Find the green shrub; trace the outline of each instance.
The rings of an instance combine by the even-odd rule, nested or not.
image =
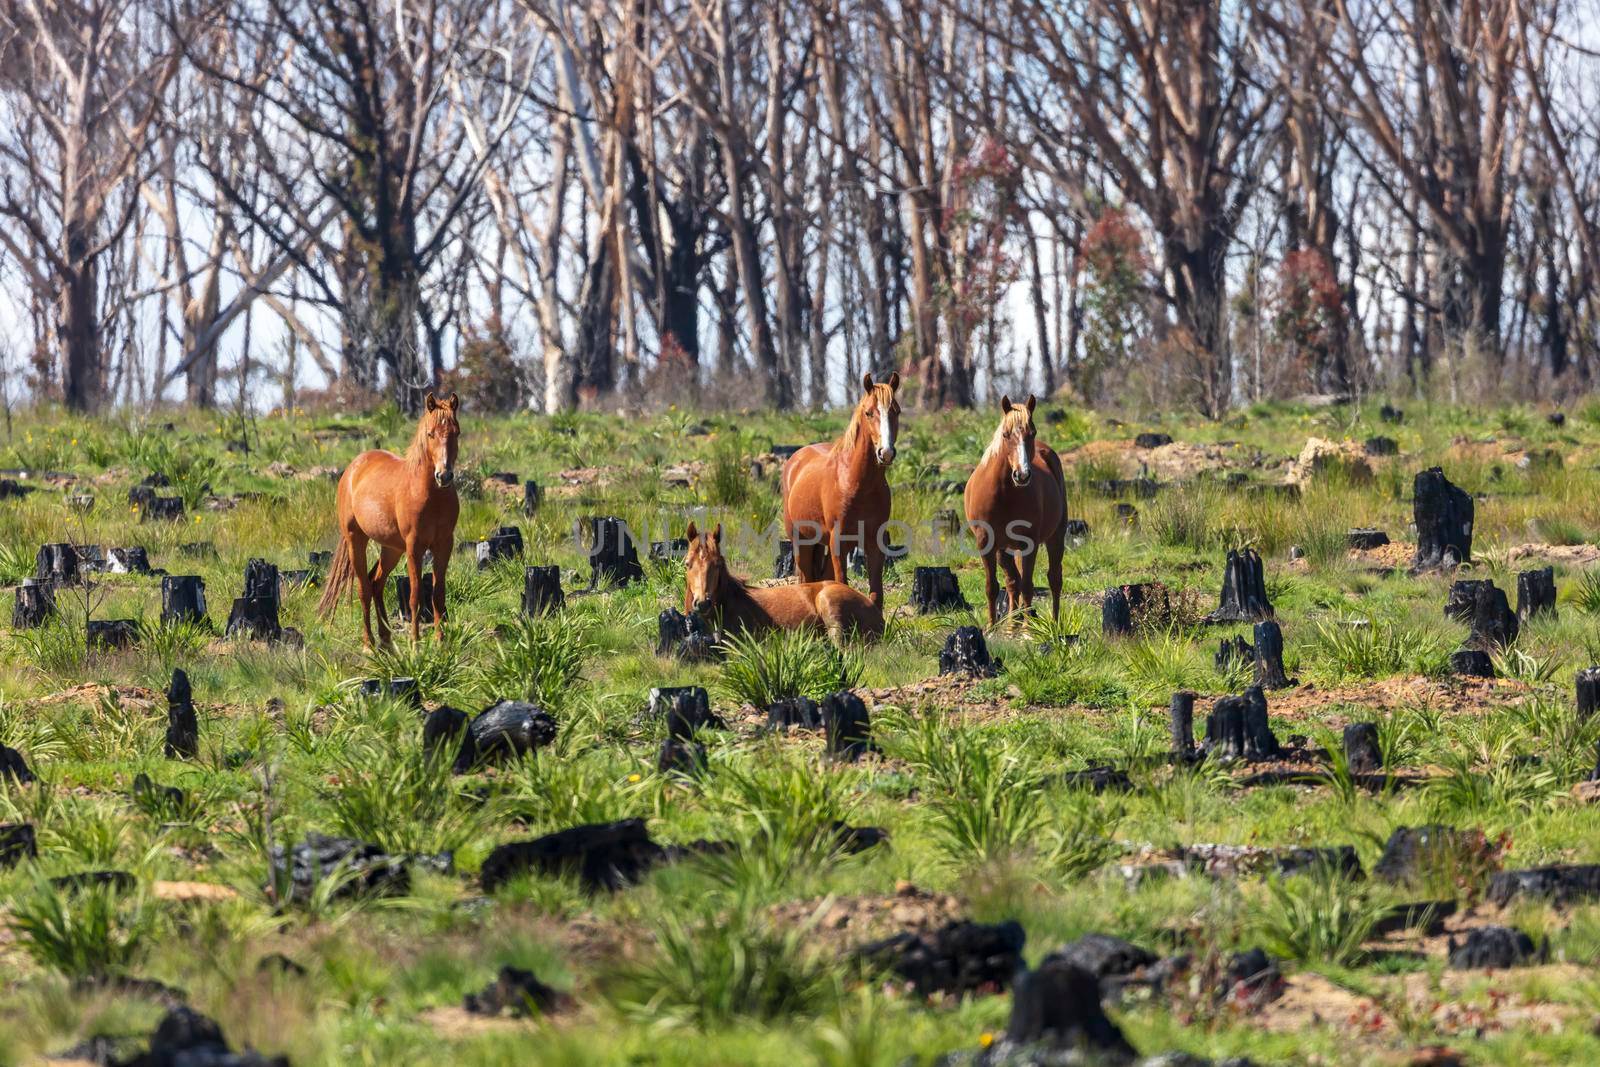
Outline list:
[[[855,649],[843,650],[833,644],[825,635],[807,630],[774,630],[761,637],[738,632],[725,640],[727,654],[721,669],[720,686],[731,699],[762,709],[777,701],[801,696],[819,700],[834,691],[852,688],[859,683],[864,668],[860,652]]]
[[[142,894],[124,895],[108,884],[73,892],[41,882],[32,893],[12,902],[7,923],[23,951],[38,964],[71,979],[90,980],[126,975],[145,953],[157,927],[157,914]]]

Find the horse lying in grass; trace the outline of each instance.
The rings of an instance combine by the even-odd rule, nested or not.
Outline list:
[[[872,601],[882,607],[884,554],[883,528],[890,518],[891,496],[886,472],[895,457],[900,408],[896,395],[900,379],[897,372],[876,385],[870,372],[863,377],[863,393],[843,434],[835,442],[808,445],[788,457],[781,476],[784,524],[793,545],[796,582],[823,581],[830,564],[833,581],[847,582],[849,548],[859,545],[865,556]]]
[[[840,582],[824,581],[752,589],[730,573],[721,550],[722,524],[709,533],[700,532],[692,521],[687,530],[685,614],[694,613],[728,632],[742,631],[754,635],[777,629],[811,629],[824,631],[837,643],[850,635],[877,639],[885,629],[882,609],[868,596]]]
[[[392,640],[383,600],[383,586],[403,553],[410,578],[410,629],[413,642],[419,637],[419,604],[424,552],[431,552],[433,571],[432,606],[436,636],[441,637],[445,616],[446,577],[460,506],[453,478],[459,438],[459,399],[454,392],[441,402],[430,391],[426,398],[426,408],[404,458],[384,450],[369,450],[358,455],[343,472],[337,487],[339,541],[319,604],[319,612],[328,617],[353,583],[358,586],[362,610],[363,645],[372,648],[371,606],[376,601],[379,638],[385,646]],[[380,556],[369,572],[366,560],[369,541],[380,545]]]
[[[965,511],[983,563],[989,624],[997,621],[997,565],[1004,571],[1009,612],[1032,609],[1034,564],[1041,543],[1047,551],[1053,618],[1059,618],[1062,571],[1061,565],[1066,529],[1066,494],[1063,470],[1059,456],[1048,446],[1037,441],[1032,415],[1036,401],[1031,394],[1024,405],[1013,405],[1008,396],[1002,398],[1000,424],[964,490]]]

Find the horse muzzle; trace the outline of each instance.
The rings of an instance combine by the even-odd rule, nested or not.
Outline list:
[[[876,453],[879,463],[886,466],[892,463],[896,455],[896,450],[892,447],[886,448],[879,448]]]
[[[1011,474],[1011,478],[1014,484],[1019,487],[1025,487],[1031,483],[1031,471],[1027,472],[1019,472],[1014,470]]]
[[[434,481],[439,488],[448,488],[453,485],[455,477],[453,471],[449,469],[437,470],[434,473]]]
[[[706,615],[710,614],[713,608],[713,602],[709,599],[699,599],[694,602],[693,609],[695,614],[700,615]]]

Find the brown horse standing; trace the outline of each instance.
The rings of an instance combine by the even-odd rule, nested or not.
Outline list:
[[[404,458],[380,449],[360,453],[344,471],[337,488],[339,542],[318,607],[329,616],[353,581],[358,584],[363,616],[363,644],[372,646],[371,605],[376,600],[380,641],[386,645],[392,640],[383,602],[383,586],[403,552],[407,560],[411,636],[414,642],[419,637],[419,606],[423,553],[431,551],[433,563],[432,605],[436,636],[441,636],[445,613],[445,584],[460,504],[453,483],[459,431],[457,394],[439,402],[430,391],[426,398],[426,409]],[[369,540],[380,545],[380,559],[368,571],[366,561]]]
[[[1063,470],[1059,457],[1049,446],[1037,442],[1032,416],[1036,400],[1031,394],[1024,406],[1014,406],[1008,397],[1002,397],[1000,424],[964,490],[965,512],[984,565],[989,624],[996,623],[997,563],[1005,572],[1009,614],[1021,607],[1032,610],[1033,573],[1038,545],[1043,544],[1048,552],[1048,576],[1052,599],[1052,617],[1059,618],[1062,558],[1066,525],[1066,494]]]
[[[869,638],[880,637],[885,626],[881,609],[869,597],[839,582],[825,581],[751,589],[729,571],[721,551],[721,523],[710,534],[698,532],[692,521],[687,529],[685,614],[695,613],[726,630],[758,634],[774,629],[817,629],[826,632],[836,643],[852,633]]]
[[[796,452],[785,463],[781,478],[785,527],[793,546],[796,581],[820,582],[830,561],[834,582],[846,583],[848,545],[860,545],[866,558],[872,602],[882,606],[883,528],[890,518],[891,498],[886,471],[895,456],[900,410],[896,394],[900,380],[897,371],[884,383],[875,384],[870,373],[863,376],[863,394],[843,435],[831,444],[812,444]]]

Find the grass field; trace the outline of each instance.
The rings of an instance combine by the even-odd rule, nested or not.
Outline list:
[[[1572,789],[1593,770],[1600,724],[1577,721],[1572,678],[1600,656],[1600,403],[1572,411],[1560,427],[1533,410],[1408,409],[1399,425],[1380,420],[1377,406],[1252,408],[1217,424],[1180,419],[1135,425],[1041,405],[1038,430],[1066,459],[1070,514],[1091,530],[1067,555],[1063,613],[989,635],[1006,669],[998,678],[933,680],[945,636],[976,615],[917,616],[906,605],[913,563],[955,566],[967,602],[982,610],[981,569],[960,544],[917,550],[889,576],[886,639],[833,657],[773,637],[721,663],[685,664],[654,655],[657,612],[683,603],[682,564],[650,561],[646,582],[572,598],[559,615],[519,619],[523,564],[559,563],[569,591],[589,580],[573,523],[596,513],[677,537],[690,516],[745,530],[768,528],[780,511],[770,446],[831,438],[843,414],[476,418],[466,397],[460,540],[520,526],[526,555],[479,570],[462,554],[450,570],[446,638],[364,654],[354,609],[318,619],[314,587],[286,593],[282,621],[303,633],[304,647],[224,639],[219,631],[251,557],[294,569],[333,544],[333,473],[365,447],[404,448],[412,423],[398,415],[261,418],[239,452],[237,420],[178,414],[96,421],[18,412],[0,432],[0,467],[34,471],[27,497],[0,500],[0,581],[30,577],[43,542],[146,547],[153,566],[204,577],[212,626],[160,626],[159,578],[105,574],[60,594],[57,621],[0,635],[0,741],[21,751],[40,780],[0,786],[0,822],[35,826],[38,859],[0,868],[0,1064],[27,1063],[103,1034],[138,1048],[164,1010],[131,976],[179,988],[239,1046],[288,1055],[294,1064],[901,1064],[978,1051],[1007,1027],[1009,995],[921,999],[851,956],[853,944],[942,919],[1020,920],[1030,964],[1089,931],[1191,959],[1187,978],[1106,1005],[1137,1050],[1282,1063],[1404,1063],[1437,1046],[1481,1064],[1600,1061],[1600,903],[1489,905],[1483,891],[1492,869],[1600,861],[1600,811]],[[1225,695],[1248,683],[1212,663],[1217,643],[1249,626],[1208,626],[1229,547],[1260,551],[1296,688],[1268,694],[1275,732],[1305,737],[1314,783],[1244,785],[1249,768],[1169,766],[1166,703],[1177,688]],[[1449,576],[1408,574],[1412,476],[1434,464],[1477,498],[1472,572],[1514,595],[1518,570],[1554,563],[1560,616],[1531,621],[1486,682],[1446,678],[1446,661],[1468,631],[1442,614]],[[575,880],[522,876],[484,896],[476,872],[495,845],[587,823],[639,816],[658,842],[733,841],[731,852],[670,864],[620,893],[589,895]],[[1179,845],[1352,846],[1369,872],[1394,828],[1435,823],[1484,832],[1482,849],[1437,858],[1422,885],[1334,875],[1135,877]],[[361,697],[361,680],[415,677],[424,701],[474,712],[503,697],[534,700],[558,720],[556,741],[529,759],[459,776],[422,756],[420,715],[405,702]],[[291,906],[268,891],[268,849],[311,832],[351,835],[395,853],[454,852],[455,873],[417,872],[407,894],[354,900],[326,890]],[[949,507],[995,425],[991,414],[906,414],[891,479],[896,518],[921,531]],[[766,689],[825,695],[844,673],[869,700],[880,759],[829,763],[819,733],[764,734],[748,695]],[[642,714],[650,687],[702,684],[733,730],[708,734],[709,768],[695,780],[655,772],[664,727]],[[1548,961],[1494,972],[1446,969],[1448,939],[1493,922],[1548,941]],[[1168,624],[1119,641],[1101,638],[1099,596],[1109,585],[1155,579],[1182,593]],[[461,1003],[507,964],[530,969],[568,996],[532,1020],[467,1015]],[[1250,488],[1282,481],[1308,437],[1358,442],[1383,433],[1401,454],[1321,469],[1298,496]],[[1243,1009],[1213,994],[1219,960],[1256,946],[1280,960],[1283,996]],[[175,666],[190,676],[201,725],[198,757],[165,759],[166,685]],[[1341,762],[1340,727],[1374,721],[1396,782],[1365,790]],[[156,471],[187,504],[181,522],[141,521],[126,492]],[[1395,904],[1454,900],[1443,931],[1374,933]],[[131,651],[87,652],[84,612],[143,623]],[[1062,778],[1092,764],[1126,768],[1134,789],[1096,794]],[[70,891],[48,879],[106,868],[133,874],[133,888]],[[503,471],[541,483],[545,500],[531,519],[489,477]],[[829,829],[835,820],[888,830],[888,844],[846,855]],[[754,580],[772,575],[771,546],[730,537],[735,569]],[[1144,465],[1162,487],[1148,499],[1101,491]],[[1346,550],[1347,529],[1384,528],[1397,545],[1367,554]],[[186,792],[182,804],[133,798],[137,774]],[[1130,440],[1141,430],[1168,432],[1178,444],[1142,451]],[[273,953],[290,957],[304,975],[259,967]],[[204,540],[215,557],[186,556],[179,546]],[[1131,526],[1113,513],[1126,500],[1140,512]]]

